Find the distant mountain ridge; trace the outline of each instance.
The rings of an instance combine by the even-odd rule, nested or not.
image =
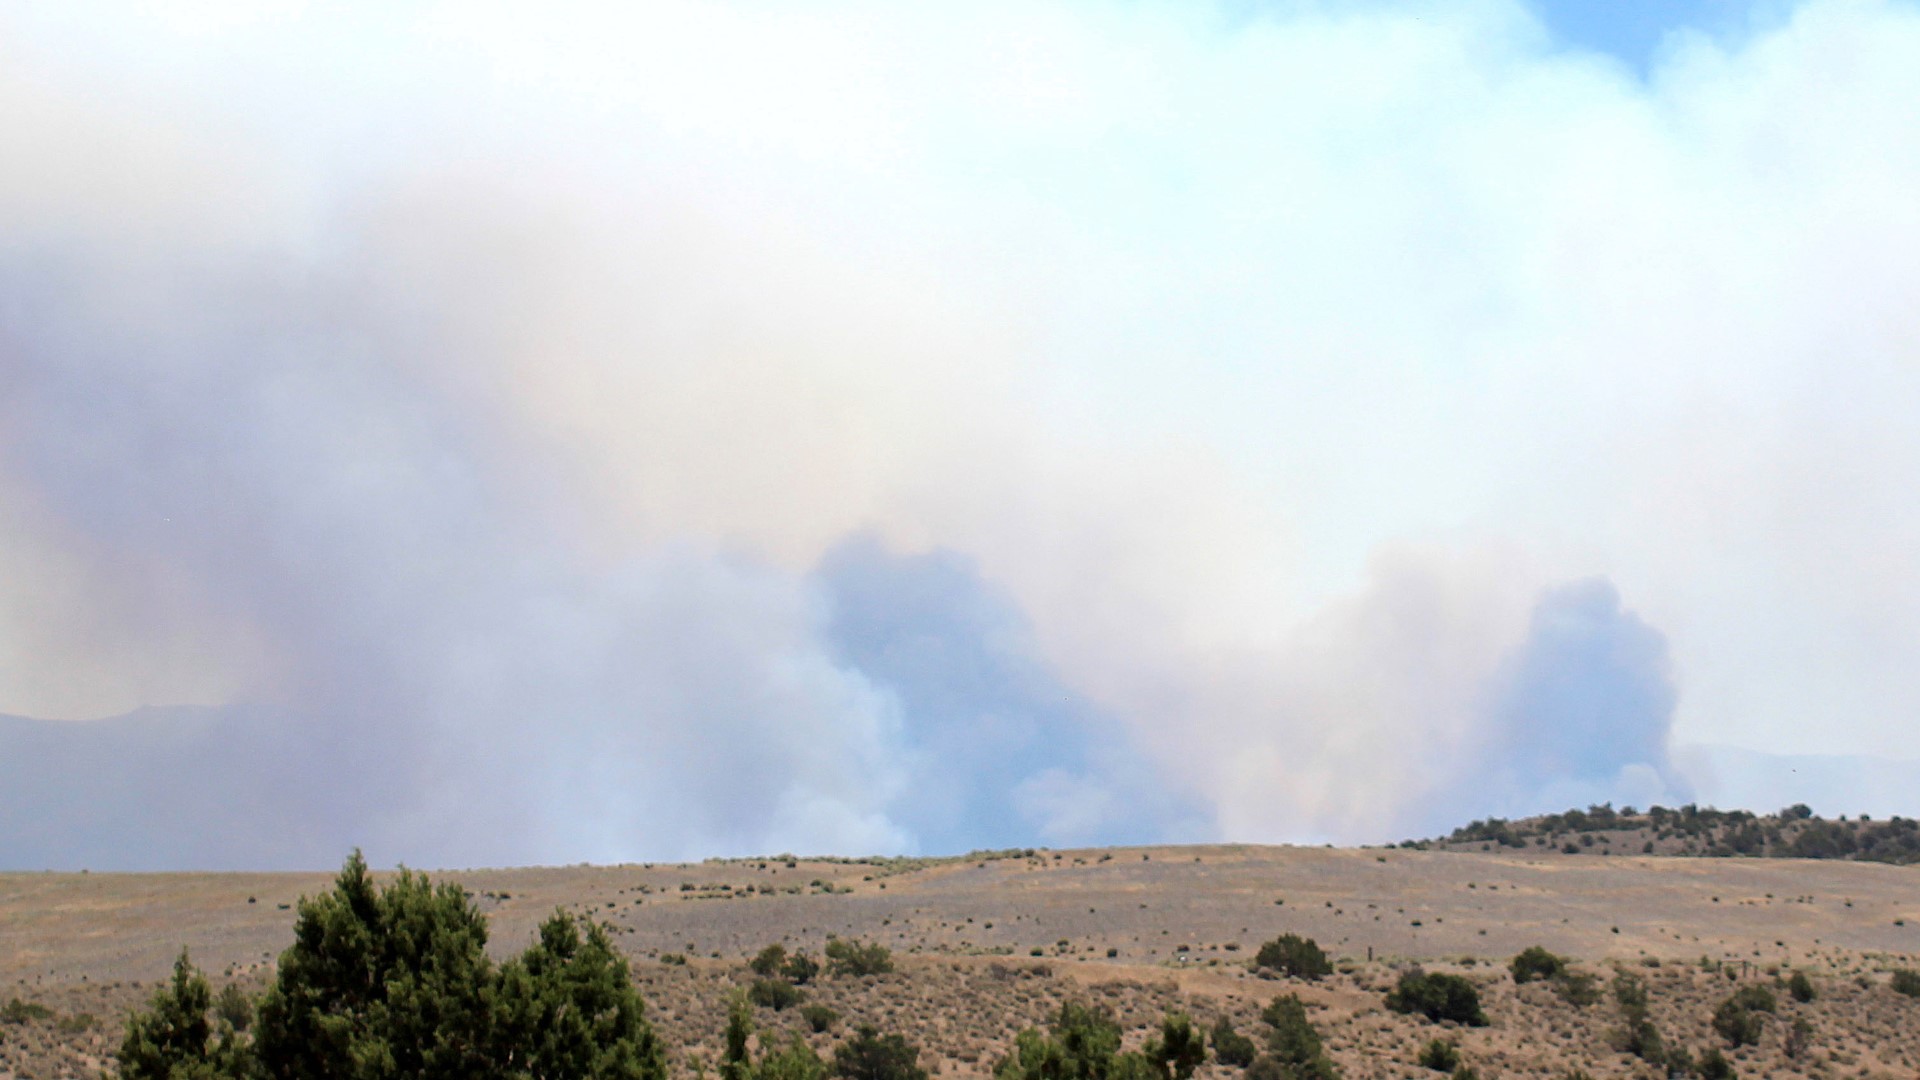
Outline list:
[[[321,835],[322,821],[337,823],[342,818],[331,779],[308,767],[326,730],[283,711],[253,705],[146,707],[118,717],[88,721],[52,721],[0,715],[0,869],[220,870],[326,868],[353,846],[353,837]]]

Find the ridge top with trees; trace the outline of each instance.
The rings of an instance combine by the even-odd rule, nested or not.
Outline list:
[[[1764,816],[1747,810],[1722,810],[1690,804],[1673,809],[1656,805],[1644,811],[1604,803],[1578,809],[1511,820],[1494,817],[1474,821],[1442,837],[1401,842],[1399,848],[1427,851],[1493,851],[1501,849],[1549,849],[1571,854],[1826,859],[1909,865],[1920,862],[1920,821],[1895,815],[1881,822],[1865,814],[1824,819],[1803,803]]]

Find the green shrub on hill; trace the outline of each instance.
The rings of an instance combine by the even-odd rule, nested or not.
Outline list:
[[[802,992],[791,983],[782,978],[762,978],[754,980],[748,990],[748,997],[752,1004],[778,1011],[797,1005],[802,997]]]
[[[1211,1032],[1211,1038],[1214,1056],[1221,1064],[1243,1068],[1252,1064],[1258,1052],[1256,1044],[1252,1039],[1236,1030],[1230,1018],[1223,1013],[1217,1020]]]
[[[1422,1015],[1434,1022],[1450,1021],[1470,1026],[1484,1026],[1489,1022],[1481,1008],[1477,989],[1472,982],[1461,976],[1443,973],[1427,973],[1417,967],[1403,973],[1394,989],[1387,994],[1385,1002],[1390,1010],[1401,1013]]]
[[[1515,984],[1524,984],[1531,981],[1559,978],[1567,969],[1566,960],[1535,944],[1514,956],[1509,965]]]
[[[1437,1038],[1429,1041],[1422,1049],[1418,1057],[1418,1064],[1430,1070],[1451,1073],[1460,1063],[1457,1047],[1453,1043]]]
[[[829,974],[835,976],[866,976],[893,972],[893,963],[890,951],[884,945],[833,938],[828,941],[824,949]]]
[[[1267,1053],[1255,1061],[1248,1074],[1250,1080],[1258,1080],[1257,1071],[1276,1074],[1282,1080],[1331,1080],[1339,1075],[1325,1052],[1322,1037],[1308,1019],[1305,1005],[1297,995],[1289,994],[1277,998],[1262,1011],[1262,1020],[1269,1025]]]
[[[835,1051],[832,1067],[833,1074],[846,1080],[928,1080],[927,1071],[918,1065],[919,1049],[897,1034],[880,1035],[872,1026],[862,1026],[853,1037],[840,1045]]]
[[[1313,980],[1332,974],[1333,966],[1324,952],[1314,940],[1291,933],[1286,933],[1260,946],[1254,961],[1255,968],[1274,971],[1289,977]]]

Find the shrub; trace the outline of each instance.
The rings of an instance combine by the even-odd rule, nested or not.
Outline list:
[[[1169,1077],[1173,1080],[1189,1080],[1199,1065],[1205,1062],[1207,1055],[1204,1035],[1193,1025],[1190,1016],[1180,1011],[1164,1016],[1158,1035],[1150,1039],[1144,1049],[1144,1056],[1156,1067],[1155,1071],[1162,1077]]]
[[[1263,1061],[1269,1061],[1285,1080],[1323,1080],[1339,1075],[1325,1054],[1322,1038],[1307,1018],[1305,1006],[1298,996],[1290,994],[1275,999],[1262,1011],[1262,1018],[1271,1028],[1268,1038],[1268,1054],[1255,1061],[1255,1068]],[[1254,1069],[1250,1067],[1248,1077],[1253,1077]]]
[[[1047,1033],[1030,1027],[1017,1034],[1012,1051],[999,1061],[994,1069],[997,1080],[1058,1080],[1064,1078],[1101,1078],[1109,1074],[1120,1045],[1120,1028],[1108,1011],[1074,1002],[1065,1002],[1061,1006]]]
[[[1759,1040],[1764,1028],[1764,1018],[1741,1001],[1740,995],[1736,994],[1717,1006],[1712,1018],[1712,1027],[1733,1047],[1756,1044]]]
[[[16,997],[10,1000],[4,1007],[0,1007],[0,1022],[17,1025],[37,1020],[51,1019],[52,1011],[45,1006],[36,1003],[24,1001]]]
[[[1451,1072],[1460,1064],[1458,1051],[1453,1043],[1437,1038],[1429,1041],[1422,1049],[1418,1057],[1418,1064],[1425,1068],[1440,1072]]]
[[[1637,1010],[1644,1011],[1648,1005],[1648,998],[1644,983],[1640,978],[1627,971],[1617,971],[1612,982],[1612,990],[1614,998],[1623,1011],[1630,1012]]]
[[[1314,980],[1332,973],[1333,968],[1327,956],[1314,940],[1291,933],[1286,933],[1260,947],[1254,961],[1256,969],[1268,969],[1290,977]]]
[[[828,1064],[796,1033],[785,1048],[766,1052],[754,1069],[755,1080],[824,1080],[829,1071]]]
[[[92,1030],[97,1024],[97,1019],[92,1013],[82,1012],[61,1017],[56,1022],[56,1030],[65,1035],[80,1035]]]
[[[722,1080],[750,1080],[753,1069],[749,1047],[754,1031],[751,1006],[745,993],[735,989],[729,993],[727,1019],[723,1034],[722,1058],[719,1073]]]
[[[818,973],[820,969],[819,963],[807,955],[797,953],[790,956],[781,969],[781,974],[794,985],[804,985],[810,982]]]
[[[1566,971],[1554,980],[1553,984],[1555,992],[1560,999],[1578,1008],[1583,1008],[1597,1003],[1602,998],[1596,977],[1587,973],[1570,971]]]
[[[757,975],[763,977],[771,977],[781,973],[788,960],[788,953],[783,945],[776,943],[765,947],[750,961],[749,967]]]
[[[1777,999],[1773,992],[1764,986],[1750,985],[1737,990],[1729,1000],[1737,1003],[1748,1010],[1772,1013],[1777,1010]]]
[[[1063,1004],[1047,1033],[1030,1027],[1017,1034],[1013,1050],[996,1064],[994,1071],[997,1080],[1188,1080],[1206,1057],[1205,1038],[1184,1013],[1168,1013],[1157,1032],[1138,1053],[1119,1053],[1122,1031],[1106,1009],[1070,1002]]]
[[[1614,1033],[1613,1044],[1615,1049],[1650,1063],[1659,1064],[1667,1058],[1664,1041],[1658,1029],[1643,1011],[1626,1017],[1623,1027]]]
[[[894,969],[890,951],[879,943],[864,943],[835,938],[828,941],[824,950],[827,960],[827,969],[830,975],[866,976],[889,973]]]
[[[245,1032],[251,1025],[254,1015],[253,1001],[236,983],[227,983],[215,998],[213,1006],[216,1017],[239,1032]]]
[[[1515,984],[1524,984],[1531,981],[1557,978],[1566,971],[1566,960],[1535,944],[1513,957],[1509,965]]]
[[[754,980],[748,990],[748,997],[752,1004],[780,1011],[799,1003],[802,996],[801,991],[784,979],[776,978],[762,978]]]
[[[928,1080],[928,1073],[918,1065],[919,1049],[896,1034],[879,1035],[872,1026],[863,1025],[852,1038],[841,1044],[835,1051],[831,1073],[846,1080]]]
[[[1252,1064],[1257,1055],[1257,1047],[1253,1040],[1235,1029],[1230,1018],[1222,1013],[1213,1027],[1211,1034],[1214,1055],[1221,1064],[1244,1068]]]
[[[1738,1073],[1719,1048],[1711,1048],[1702,1054],[1695,1068],[1701,1080],[1736,1080]]]
[[[1810,1022],[1803,1017],[1795,1019],[1783,1041],[1783,1053],[1790,1059],[1798,1059],[1804,1054],[1810,1045],[1813,1028]]]
[[[1323,1056],[1300,1063],[1286,1063],[1270,1055],[1261,1055],[1244,1074],[1246,1080],[1339,1080],[1339,1072],[1329,1059]]]
[[[834,1010],[824,1005],[810,1004],[801,1007],[800,1014],[807,1024],[810,1030],[816,1033],[826,1033],[839,1021],[840,1015]]]
[[[1270,1055],[1261,1055],[1246,1069],[1245,1080],[1292,1080],[1290,1070]]]
[[[1670,1065],[1663,1038],[1649,1016],[1647,991],[1644,984],[1637,976],[1625,971],[1617,971],[1612,984],[1613,995],[1622,1012],[1623,1027],[1612,1034],[1614,1048],[1655,1065]]]
[[[223,1026],[217,1035],[207,1016],[212,998],[208,984],[183,951],[176,960],[170,984],[154,993],[147,1010],[135,1013],[129,1020],[124,1038],[116,1056],[123,1080],[198,1080],[204,1078],[245,1076],[251,1071],[251,1051],[235,1037],[231,1026]]]
[[[1920,973],[1910,969],[1898,969],[1893,972],[1890,986],[1896,992],[1909,997],[1920,997]]]
[[[1405,1014],[1419,1014],[1434,1022],[1452,1021],[1470,1026],[1485,1026],[1488,1022],[1480,1006],[1477,990],[1470,981],[1460,976],[1441,973],[1430,974],[1416,968],[1402,974],[1395,988],[1387,994],[1385,1003],[1389,1009]]]
[[[1817,997],[1816,991],[1808,975],[1803,971],[1794,971],[1788,981],[1788,991],[1793,1000],[1800,1003],[1809,1003]]]

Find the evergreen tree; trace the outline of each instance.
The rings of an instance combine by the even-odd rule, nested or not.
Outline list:
[[[1198,1066],[1205,1062],[1207,1055],[1204,1036],[1186,1013],[1171,1013],[1164,1017],[1159,1035],[1148,1042],[1145,1052],[1146,1058],[1154,1064],[1159,1075],[1172,1080],[1190,1080]]]
[[[755,1068],[755,1080],[825,1080],[829,1067],[797,1033],[783,1049],[765,1052]]]
[[[207,1016],[213,999],[207,980],[191,963],[184,949],[175,963],[170,983],[155,993],[147,1010],[131,1016],[117,1059],[123,1080],[207,1080],[248,1075],[252,1066],[251,1057],[230,1023],[222,1022],[217,1031]]]
[[[434,887],[427,877],[403,869],[390,886],[377,890],[357,850],[339,873],[333,891],[299,902],[294,944],[280,956],[278,978],[259,1008],[256,1039],[260,1061],[273,1080],[474,1080],[505,1075],[492,1053],[489,994],[496,979],[485,952],[486,922],[461,888],[450,884]]]
[[[836,1050],[833,1063],[833,1074],[846,1080],[928,1080],[927,1071],[918,1065],[919,1049],[906,1041],[898,1034],[879,1035],[872,1026],[862,1026],[855,1035]]]
[[[1252,1039],[1236,1030],[1229,1015],[1223,1014],[1217,1019],[1212,1032],[1212,1043],[1214,1055],[1218,1061],[1225,1065],[1244,1067],[1251,1065],[1257,1054],[1257,1048]]]
[[[725,1044],[720,1072],[720,1080],[753,1080],[749,1044],[754,1032],[751,1007],[745,995],[737,990],[729,996],[728,1020],[724,1035]]]
[[[511,1076],[534,1078],[579,1078],[583,1080],[665,1080],[665,1052],[645,1019],[642,1003],[631,987],[628,967],[600,925],[588,923],[584,937],[577,919],[558,911],[541,925],[536,943],[501,968],[493,1030],[497,1064]]]

